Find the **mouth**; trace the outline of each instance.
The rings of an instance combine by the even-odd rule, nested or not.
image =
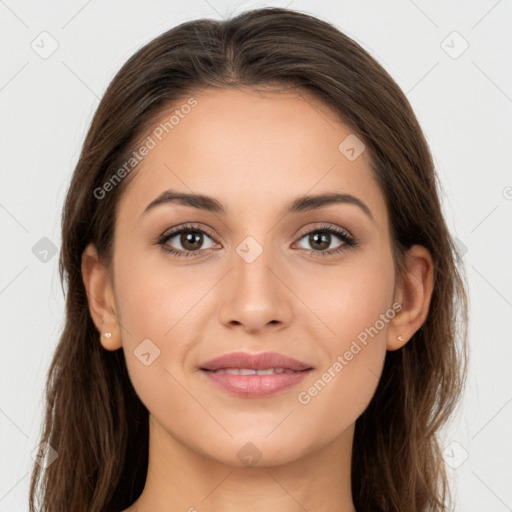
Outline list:
[[[294,370],[287,368],[278,367],[276,368],[263,369],[243,368],[225,368],[213,370],[209,370],[201,368],[201,370],[208,371],[212,372],[216,374],[222,374],[241,375],[245,376],[252,375],[261,375],[288,374],[293,374],[302,371],[306,371],[309,369],[301,370]]]
[[[215,385],[218,389],[235,396],[247,398],[256,398],[270,396],[299,384],[303,380],[313,371],[313,366],[296,359],[276,352],[253,353],[239,352],[233,352],[216,358],[204,363],[199,367],[200,373],[206,377],[207,381]]]
[[[207,381],[222,391],[233,396],[244,398],[266,398],[284,391],[297,385],[303,381],[313,370],[313,368],[301,370],[293,370],[280,367],[275,368],[262,369],[246,368],[226,368],[214,370],[202,369],[199,371],[206,377]]]

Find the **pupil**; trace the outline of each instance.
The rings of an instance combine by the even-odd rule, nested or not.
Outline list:
[[[314,246],[316,242],[317,244],[319,238],[321,239],[319,243],[323,246],[321,247],[316,247],[322,250],[324,250],[329,247],[329,240],[330,234],[328,233],[322,233],[320,234],[316,233],[310,236],[310,242],[312,246]]]
[[[197,234],[191,233],[185,233],[187,234],[182,234],[181,241],[183,247],[191,249],[191,250],[199,248],[201,244],[202,240],[202,235],[198,233]],[[194,238],[196,238],[196,242],[194,245]]]

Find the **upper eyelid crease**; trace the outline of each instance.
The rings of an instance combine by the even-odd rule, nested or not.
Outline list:
[[[298,236],[300,239],[307,235],[315,232],[328,231],[338,236],[345,236],[351,239],[355,239],[351,232],[341,226],[329,225],[323,223],[319,226],[316,226],[302,230]],[[173,237],[184,232],[188,231],[195,232],[193,231],[202,232],[213,239],[217,238],[210,232],[210,228],[206,228],[198,225],[197,226],[187,223],[187,224],[175,226],[166,231],[159,237],[160,239]]]

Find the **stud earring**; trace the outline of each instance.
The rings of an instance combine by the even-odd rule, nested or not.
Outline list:
[[[107,332],[102,335],[106,338],[111,338],[112,335],[111,332]]]
[[[397,339],[400,341],[403,341],[403,336],[399,335],[398,337],[397,335]]]

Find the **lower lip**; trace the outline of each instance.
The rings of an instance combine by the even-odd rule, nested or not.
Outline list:
[[[200,370],[211,382],[221,389],[227,392],[241,397],[252,398],[264,397],[272,395],[296,385],[303,381],[312,370],[310,369],[289,374],[283,373],[279,374],[261,375],[236,375],[224,373],[217,373],[212,371]]]

